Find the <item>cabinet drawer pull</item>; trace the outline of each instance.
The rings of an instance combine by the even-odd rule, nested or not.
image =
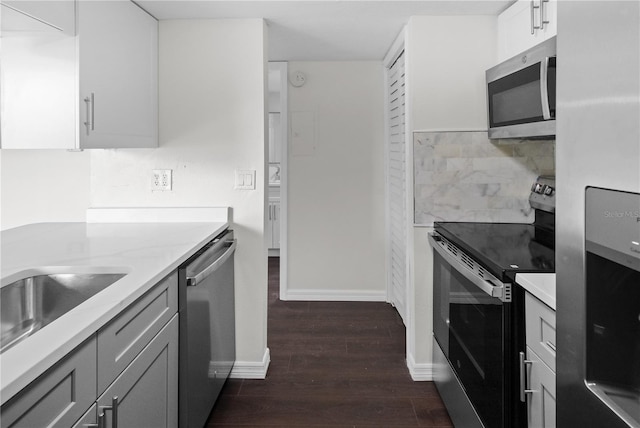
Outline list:
[[[91,95],[84,98],[84,102],[86,103],[86,120],[84,123],[87,131],[87,135],[90,135],[90,131],[92,131],[95,129],[94,124],[94,110],[95,94],[91,92]]]
[[[103,411],[111,410],[112,412],[112,421],[111,428],[117,428],[118,412],[118,398],[119,397],[115,396],[112,399],[112,405],[108,406],[100,406],[100,410]],[[102,413],[102,416],[104,416],[104,413]],[[103,422],[103,426],[105,425]]]
[[[519,353],[520,383],[520,402],[526,402],[526,395],[531,394],[535,392],[535,390],[526,389],[526,365],[530,365],[533,364],[533,361],[525,359],[525,355],[524,351]]]

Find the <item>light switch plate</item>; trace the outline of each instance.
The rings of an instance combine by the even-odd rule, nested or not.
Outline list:
[[[256,187],[256,170],[235,170],[235,184],[234,188],[242,190],[254,190]]]

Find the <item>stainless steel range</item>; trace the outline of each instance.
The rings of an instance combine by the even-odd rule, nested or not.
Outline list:
[[[529,201],[535,212],[534,224],[515,223],[435,222],[435,232],[428,237],[434,250],[434,380],[455,425],[466,428],[502,428],[522,426],[526,412],[523,404],[519,399],[518,352],[524,348],[524,334],[523,297],[518,287],[513,287],[516,273],[533,272],[555,272],[554,240],[555,224],[555,177],[539,177],[532,187]]]

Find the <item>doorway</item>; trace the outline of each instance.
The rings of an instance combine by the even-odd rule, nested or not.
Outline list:
[[[269,127],[268,155],[266,167],[268,171],[267,196],[268,200],[267,219],[267,224],[265,232],[270,263],[276,263],[275,257],[279,259],[279,296],[285,295],[287,287],[287,209],[288,203],[287,194],[288,134],[288,66],[286,62],[268,62],[268,107],[269,115],[268,119]]]

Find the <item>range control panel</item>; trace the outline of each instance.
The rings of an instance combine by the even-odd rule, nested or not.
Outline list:
[[[551,213],[555,213],[555,176],[539,176],[532,186],[529,201],[531,206],[536,209],[540,209]]]

